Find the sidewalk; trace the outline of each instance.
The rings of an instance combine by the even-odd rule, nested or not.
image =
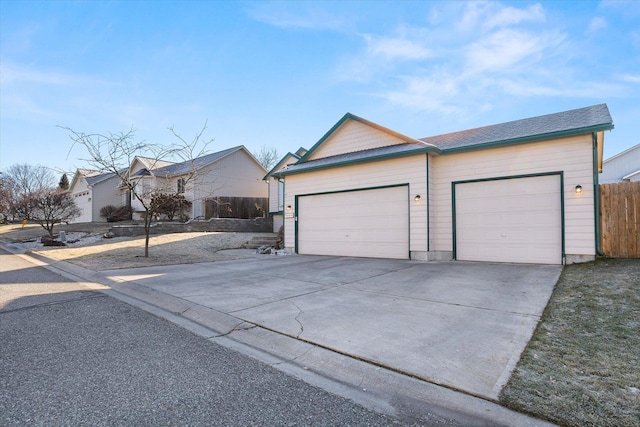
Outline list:
[[[34,255],[39,264],[72,279],[97,284],[95,288],[106,287],[105,293],[140,307],[168,320],[179,324],[212,341],[249,355],[324,389],[346,396],[367,407],[397,417],[404,418],[430,412],[457,420],[462,425],[481,425],[540,426],[551,425],[504,408],[497,404],[409,376],[401,366],[394,366],[365,358],[348,357],[349,351],[342,351],[334,346],[318,346],[316,337],[311,335],[306,339],[303,325],[295,315],[296,323],[285,327],[270,328],[268,321],[244,322],[241,318],[214,308],[198,295],[199,303],[194,302],[193,294],[188,297],[179,296],[180,287],[162,286],[167,277],[167,269],[186,268],[178,266],[96,272],[66,262],[52,260],[40,254]],[[224,261],[228,268],[242,270],[250,260]],[[190,265],[187,269],[193,273],[197,268],[213,269],[215,263],[208,266],[204,264]],[[262,315],[266,315],[273,306],[256,301],[255,307],[263,306]],[[246,301],[237,308],[246,307]],[[249,299],[261,297],[253,294]],[[11,245],[1,245],[9,250]],[[227,280],[232,287],[233,280]]]

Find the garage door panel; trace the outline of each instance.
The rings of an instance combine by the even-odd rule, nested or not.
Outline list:
[[[298,200],[298,253],[307,254],[391,258],[407,259],[409,250],[408,223],[408,195],[407,186],[365,190],[307,196],[300,196]]]
[[[560,186],[560,179],[558,175],[542,176],[456,184],[456,258],[461,260],[558,264],[562,262],[562,236]]]

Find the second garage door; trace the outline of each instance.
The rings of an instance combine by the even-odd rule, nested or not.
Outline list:
[[[455,218],[456,260],[531,263],[562,264],[562,228],[561,183],[560,174],[460,183],[455,184]]]
[[[322,194],[303,196],[298,196],[297,209],[298,224],[297,229],[297,253],[304,254],[405,259],[409,259],[409,207],[407,186],[392,187]]]

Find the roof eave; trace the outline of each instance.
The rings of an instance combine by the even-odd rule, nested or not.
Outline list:
[[[622,180],[629,180],[633,177],[640,174],[640,170],[637,170],[637,171],[630,173],[622,177]]]
[[[278,163],[263,177],[263,180],[266,181],[270,178],[269,177],[273,175],[278,169],[280,167],[284,164],[286,164],[286,162],[289,157],[293,157],[294,159],[299,160],[300,156],[294,153],[288,152],[288,153],[284,155]]]
[[[303,163],[336,131],[348,120],[353,120],[393,136],[408,143],[414,143],[436,148],[429,143],[427,143],[418,139],[412,138],[370,121],[351,113],[346,113],[341,119],[314,144],[300,159],[297,163]]]
[[[432,152],[436,151],[431,147],[423,147],[415,150],[388,154],[383,154],[357,159],[340,161],[333,163],[308,167],[301,169],[292,169],[282,170],[275,173],[272,176],[279,178],[284,176],[307,172],[354,165],[395,158],[405,157]]]

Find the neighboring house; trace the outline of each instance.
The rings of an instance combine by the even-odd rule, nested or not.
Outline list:
[[[82,222],[93,222],[106,221],[106,219],[100,217],[100,209],[105,206],[109,205],[118,206],[122,206],[119,186],[119,179],[114,173],[103,173],[93,170],[81,169],[77,169],[69,188],[69,192],[81,211],[81,215],[72,221],[77,223]]]
[[[268,198],[268,189],[263,180],[266,170],[244,146],[238,146],[229,149],[199,157],[190,161],[175,163],[160,161],[142,157],[136,157],[129,168],[129,175],[139,182],[135,185],[141,186],[140,194],[160,193],[173,194],[184,194],[185,198],[193,203],[189,217],[194,218],[207,218],[206,205],[207,200],[221,197]],[[135,216],[139,219],[144,210],[140,202],[123,188],[122,193],[123,200],[131,198],[131,205]]]
[[[615,183],[627,181],[634,182],[640,181],[640,143],[622,152],[617,154],[603,162],[603,168],[602,172],[599,176],[599,183],[602,184]]]
[[[605,131],[614,128],[606,103],[583,108],[421,139],[411,138],[349,113],[340,120],[295,164],[272,174],[273,178],[284,179],[285,246],[290,252],[305,254],[431,260],[451,260],[561,264],[593,260],[599,251],[599,234],[596,186]]]
[[[307,151],[307,150],[301,147],[294,153],[288,152],[267,174],[263,179],[268,183],[269,207],[269,213],[273,219],[273,231],[277,233],[284,224],[284,179],[273,177],[273,174],[282,170],[286,169],[288,165],[296,163]]]

